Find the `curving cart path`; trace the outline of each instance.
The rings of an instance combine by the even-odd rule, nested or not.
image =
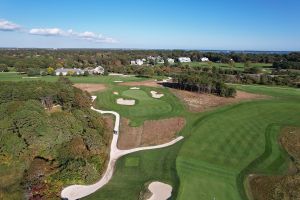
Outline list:
[[[110,159],[106,170],[102,177],[99,181],[94,184],[90,185],[72,185],[67,187],[62,190],[61,194],[61,198],[70,200],[74,200],[82,198],[89,195],[93,193],[107,184],[112,177],[114,171],[114,167],[117,160],[119,158],[127,154],[133,153],[138,151],[156,149],[162,148],[170,146],[183,139],[183,136],[180,136],[173,140],[167,143],[159,145],[146,147],[141,147],[128,150],[121,150],[117,148],[117,143],[119,135],[120,116],[119,113],[112,111],[105,111],[96,109],[92,107],[91,108],[91,109],[99,113],[104,114],[111,114],[115,116],[115,123],[113,132],[114,132],[111,144]],[[93,102],[96,98],[96,96],[92,96],[92,97]]]

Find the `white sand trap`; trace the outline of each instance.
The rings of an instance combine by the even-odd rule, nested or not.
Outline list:
[[[119,95],[119,93],[114,91],[113,94],[115,95]]]
[[[170,196],[171,198],[172,186],[169,185],[164,183],[155,181],[156,182],[152,182],[148,187],[148,188],[152,194],[152,196],[146,200],[167,200]]]
[[[152,91],[150,92],[153,98],[160,98],[164,96],[164,94],[157,93],[156,91]]]
[[[141,88],[137,87],[132,87],[129,89],[134,90],[139,90]]]
[[[40,78],[42,77],[40,77],[23,77],[21,78],[28,79],[26,78],[30,79]]]
[[[118,98],[117,100],[117,104],[124,105],[135,105],[135,100],[127,100],[122,98]]]
[[[113,81],[116,83],[122,83],[124,81],[115,80],[117,81]]]

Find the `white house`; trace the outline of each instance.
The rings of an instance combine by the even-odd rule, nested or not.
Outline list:
[[[69,73],[75,74],[78,75],[83,75],[84,73],[84,71],[80,69],[74,68],[73,69],[69,68],[60,68],[55,70],[55,73],[57,76],[61,75],[65,76]]]
[[[105,71],[105,69],[101,66],[99,66],[95,68],[89,67],[88,67],[83,70],[88,72],[88,73],[92,75],[92,74],[103,75]]]
[[[191,59],[188,57],[179,57],[178,60],[180,63],[186,63],[191,62]]]
[[[101,66],[97,66],[94,70],[94,74],[99,74],[103,75],[105,71],[105,69]]]
[[[208,62],[210,60],[206,57],[202,57],[201,60],[203,62]]]
[[[138,59],[131,61],[131,65],[139,65],[139,66],[143,65],[144,61],[141,59]]]
[[[140,65],[139,66],[143,65],[143,60],[139,59],[136,60],[136,65]]]
[[[167,58],[168,63],[170,64],[174,64],[175,60],[171,58]]]

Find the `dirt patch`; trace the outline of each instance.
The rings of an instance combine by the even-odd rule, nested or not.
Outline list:
[[[282,133],[280,138],[280,142],[283,147],[290,155],[292,160],[291,165],[292,166],[287,175],[279,176],[254,175],[252,175],[248,178],[251,191],[251,196],[252,194],[254,200],[279,199],[300,199],[300,189],[299,191],[300,185],[300,128],[290,127],[282,129]]]
[[[131,86],[142,86],[157,87],[163,87],[154,80],[145,80],[147,81],[135,82],[127,82],[121,83],[118,85]]]
[[[166,143],[170,141],[176,137],[176,133],[180,131],[184,127],[185,123],[185,118],[175,117],[177,118],[172,118],[160,120],[151,120],[145,121],[143,125],[139,127],[133,127],[129,126],[129,120],[124,118],[121,119],[120,135],[118,142],[118,148],[123,150],[128,149],[145,146],[156,145]]]
[[[80,89],[84,91],[90,92],[94,92],[103,91],[107,88],[106,87],[104,84],[74,84],[73,86]]]
[[[245,92],[241,91],[237,91],[236,97],[232,98],[220,97],[215,95],[209,94],[204,94],[175,89],[170,89],[175,95],[185,103],[190,111],[195,112],[201,112],[217,107],[225,105],[237,103],[243,101],[269,98],[268,96],[250,93]]]

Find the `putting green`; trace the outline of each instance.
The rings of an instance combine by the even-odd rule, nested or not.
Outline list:
[[[115,86],[104,92],[97,93],[97,107],[109,110],[114,110],[118,112],[123,116],[129,118],[131,121],[131,125],[140,125],[144,120],[153,119],[158,119],[167,117],[171,117],[177,115],[183,110],[183,106],[178,101],[175,96],[169,93],[167,89],[155,89],[158,91],[167,95],[159,99],[152,98],[150,92],[152,88],[143,87],[139,90],[132,90],[127,87],[123,86]],[[131,99],[137,100],[136,101],[135,105],[132,106],[120,105],[115,102],[118,98]],[[118,91],[119,95],[112,94]]]

